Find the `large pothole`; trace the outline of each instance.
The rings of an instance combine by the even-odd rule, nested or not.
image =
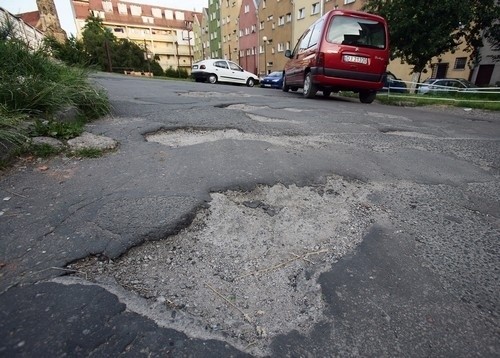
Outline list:
[[[237,192],[213,193],[209,208],[199,211],[191,225],[180,233],[161,241],[146,243],[131,250],[117,260],[100,260],[90,257],[67,267],[78,272],[83,277],[91,280],[112,277],[123,287],[151,300],[166,305],[166,309],[183,311],[199,320],[206,330],[219,337],[259,355],[266,354],[265,347],[271,337],[294,330],[305,332],[321,319],[324,304],[317,278],[342,256],[351,251],[361,240],[368,227],[382,212],[368,202],[367,196],[373,189],[368,184],[346,181],[338,177],[332,177],[323,185],[311,187],[284,186],[280,184],[271,187],[260,186],[251,192]]]
[[[262,141],[267,142],[273,145],[292,147],[320,147],[330,142],[326,136],[292,136],[282,135],[278,136],[264,135],[253,133],[246,133],[236,129],[209,130],[188,128],[189,129],[181,129],[165,131],[159,131],[145,135],[147,142],[156,142],[174,148],[226,140],[255,141]]]

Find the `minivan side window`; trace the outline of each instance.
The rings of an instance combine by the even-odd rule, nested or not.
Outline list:
[[[315,25],[313,30],[312,31],[311,37],[309,42],[309,46],[307,47],[311,47],[317,44],[320,40],[320,38],[324,23],[324,20],[321,20]]]
[[[385,29],[383,24],[376,21],[358,18],[343,16],[335,16],[330,23],[327,34],[327,41],[332,43],[364,47],[368,47],[382,49],[386,48],[385,33]]]
[[[308,29],[306,33],[305,32],[300,42],[298,52],[300,52],[308,48],[309,46],[309,41],[311,37],[312,32],[311,29]]]

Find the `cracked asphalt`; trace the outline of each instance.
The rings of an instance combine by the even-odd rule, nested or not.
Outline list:
[[[118,140],[119,148],[97,159],[77,159],[60,156],[46,160],[22,160],[0,175],[0,357],[87,356],[219,357],[260,356],[280,357],[373,356],[494,357],[500,355],[499,293],[500,183],[500,115],[492,112],[444,107],[408,108],[361,104],[357,100],[335,96],[306,100],[300,94],[265,89],[135,78],[97,73],[93,79],[108,90],[113,107],[113,115],[89,124],[86,131]]]

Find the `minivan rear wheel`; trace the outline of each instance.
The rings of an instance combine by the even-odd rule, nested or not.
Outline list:
[[[287,85],[286,81],[286,77],[284,74],[283,79],[282,91],[287,92],[290,90],[290,86]]]
[[[309,98],[314,98],[318,90],[316,86],[316,85],[313,84],[312,79],[311,73],[310,72],[306,74],[304,81],[303,89],[303,93],[304,97]]]
[[[364,103],[369,104],[373,102],[376,97],[376,92],[374,91],[360,91],[359,94],[359,98],[361,103]]]

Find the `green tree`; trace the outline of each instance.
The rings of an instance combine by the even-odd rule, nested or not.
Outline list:
[[[52,37],[46,37],[44,41],[45,45],[54,57],[62,61],[68,65],[86,66],[90,63],[90,59],[88,54],[85,50],[83,41],[78,40],[72,35],[62,44]]]
[[[500,14],[499,6],[495,5],[495,0],[461,0],[459,7],[455,0],[422,0],[418,1],[410,0],[368,0],[363,10],[381,15],[387,19],[390,30],[391,58],[400,58],[413,67],[412,73],[420,73],[433,58],[449,51],[454,51],[461,43],[465,42],[471,54],[471,59],[477,59],[479,50],[483,43],[484,35],[483,31],[491,27],[495,19],[499,18]]]
[[[130,68],[136,70],[143,70],[147,67],[145,58],[144,57],[144,50],[140,46],[133,42],[126,39],[121,39],[114,42],[111,48],[112,54],[112,61],[114,67],[123,68]]]
[[[89,55],[90,64],[99,66],[103,70],[107,70],[112,64],[109,63],[112,47],[116,39],[116,38],[110,30],[104,26],[101,19],[97,17],[90,16],[87,20],[82,33],[82,39],[85,51]]]

